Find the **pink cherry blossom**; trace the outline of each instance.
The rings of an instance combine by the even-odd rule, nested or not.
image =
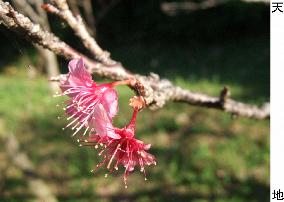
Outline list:
[[[101,149],[98,154],[98,155],[103,157],[103,160],[96,166],[96,170],[106,164],[107,169],[111,172],[118,169],[119,165],[122,165],[124,168],[124,181],[126,189],[127,187],[127,178],[130,172],[134,171],[136,165],[140,166],[140,171],[144,173],[146,179],[145,165],[149,165],[153,164],[156,165],[156,161],[154,156],[146,152],[152,145],[143,143],[142,141],[135,138],[135,123],[138,110],[134,110],[132,118],[129,124],[125,127],[121,129],[113,127],[112,125],[109,125],[107,130],[116,135],[116,137],[108,135],[103,135],[105,132],[100,130],[96,133],[90,134],[89,138],[80,145],[89,146],[95,146],[96,150],[101,145]],[[102,126],[105,126],[106,122],[102,122]],[[101,131],[103,134],[100,134]]]
[[[91,76],[86,69],[84,65],[83,59],[74,59],[69,62],[69,72],[66,78],[61,80],[60,87],[62,91],[62,95],[66,95],[70,98],[66,102],[67,106],[65,107],[66,113],[69,117],[66,119],[71,121],[66,127],[72,127],[72,130],[75,130],[74,135],[79,132],[83,128],[85,128],[84,136],[88,131],[94,131],[93,123],[98,119],[98,123],[102,118],[97,116],[105,115],[104,120],[108,119],[108,122],[111,122],[113,118],[118,112],[118,96],[116,90],[113,89],[113,83],[102,84],[98,84],[92,80]]]
[[[65,127],[71,127],[74,131],[73,136],[83,128],[85,129],[83,136],[89,131],[90,131],[88,139],[84,140],[81,145],[89,146],[102,147],[98,154],[98,155],[103,157],[102,162],[97,165],[97,169],[106,164],[107,169],[111,172],[118,169],[120,165],[124,167],[124,180],[126,188],[127,186],[127,178],[130,172],[134,171],[136,166],[140,166],[140,171],[144,173],[146,181],[145,165],[157,164],[154,156],[146,152],[152,146],[135,138],[135,129],[136,117],[139,109],[145,105],[137,105],[144,100],[142,100],[135,97],[131,99],[131,105],[134,109],[133,115],[129,124],[122,129],[114,127],[112,123],[114,117],[118,111],[118,93],[112,88],[117,85],[128,85],[132,80],[117,81],[117,82],[102,84],[98,84],[92,80],[91,76],[86,69],[82,59],[75,59],[69,62],[69,72],[66,78],[61,80],[60,85],[62,92],[60,95],[68,95],[68,100],[64,103],[68,106],[65,107],[66,114],[70,117],[66,118],[71,122]]]

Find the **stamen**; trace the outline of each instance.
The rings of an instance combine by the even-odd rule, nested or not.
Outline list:
[[[53,95],[54,99],[56,97],[60,97],[62,95]]]
[[[69,104],[66,108],[67,109],[75,105],[74,102],[73,104]]]
[[[101,154],[106,150],[105,149],[101,150],[98,154],[98,156],[99,156],[103,155]]]
[[[118,150],[118,148],[122,145],[118,144],[116,149],[115,150],[115,151],[111,157],[111,158],[107,166],[107,169],[109,169],[114,157],[116,154]]]
[[[89,128],[89,125],[84,132],[83,135],[84,136],[85,136]]]
[[[74,113],[73,115],[67,118],[67,120],[69,120],[76,116],[77,113]]]
[[[76,126],[74,126],[70,129],[74,130],[80,123],[81,122],[77,122],[75,125]]]
[[[84,123],[82,123],[80,127],[76,129],[76,130],[72,135],[72,136],[76,136],[74,135],[77,134],[84,125],[85,121]],[[78,121],[78,123],[79,123],[79,122]],[[76,125],[77,125],[77,124],[76,123]]]

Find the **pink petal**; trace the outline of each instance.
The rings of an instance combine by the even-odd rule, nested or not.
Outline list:
[[[99,140],[100,139],[98,134],[94,133],[95,134],[90,134],[88,140],[89,141],[94,142],[98,142]]]
[[[118,110],[118,98],[117,91],[111,88],[110,88],[105,91],[101,102],[106,111],[111,119],[117,114]]]
[[[113,126],[111,121],[112,121],[109,117],[105,109],[101,103],[95,107],[93,115],[93,118],[90,124],[92,126],[93,126],[96,131],[100,137],[107,136],[108,136],[114,139],[119,139],[122,137],[116,133],[115,134],[115,129]]]
[[[151,144],[144,144],[143,149],[145,150],[149,150],[151,148]]]
[[[82,58],[78,59],[74,59],[70,61],[68,65],[69,71],[69,78],[67,79],[70,85],[73,86],[88,86],[88,87],[92,86],[93,80],[92,82],[92,78],[90,74],[86,69]]]

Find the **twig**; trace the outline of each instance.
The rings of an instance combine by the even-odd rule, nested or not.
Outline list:
[[[35,22],[39,24],[43,24],[44,19],[42,19],[40,15],[36,12],[35,11],[30,4],[29,5],[26,1],[20,0],[13,0],[12,2],[14,5],[18,10],[22,10],[23,13],[28,16]]]
[[[102,63],[94,61],[81,54],[62,41],[52,33],[45,31],[38,25],[32,23],[28,18],[14,10],[9,4],[0,0],[0,19],[6,27],[18,33],[23,34],[30,41],[38,44],[54,52],[59,55],[61,55],[67,59],[83,57],[90,73],[93,73],[98,76],[116,80],[122,80],[134,77],[142,84],[144,90],[141,94],[145,100],[147,106],[153,109],[161,108],[168,101],[174,101],[185,102],[192,105],[201,106],[222,110],[235,115],[258,119],[265,119],[270,117],[269,103],[267,103],[260,108],[254,105],[245,104],[228,98],[224,99],[219,97],[212,97],[204,94],[192,92],[173,85],[169,80],[164,79],[160,79],[158,75],[152,73],[150,76],[144,76],[136,74],[133,74],[125,69],[120,63],[116,63],[112,68]],[[53,81],[58,81],[66,75],[58,75],[60,76],[50,78]]]
[[[68,4],[67,4],[66,0],[53,0],[54,5],[50,4],[44,4],[43,7],[46,11],[57,15],[66,21],[69,25],[74,31],[77,36],[81,39],[85,47],[89,50],[90,50],[97,60],[108,66],[112,66],[116,64],[116,61],[115,61],[110,58],[110,53],[106,51],[102,50],[102,49],[97,43],[94,39],[89,33],[80,15],[78,15],[75,17],[69,8]]]
[[[78,16],[79,15],[84,16],[84,18],[82,18],[87,29],[91,36],[95,38],[96,36],[95,15],[94,17],[92,5],[92,0],[85,0],[81,1],[73,0],[67,0],[68,6],[69,4],[70,9],[74,16]],[[81,12],[80,8],[83,9]]]

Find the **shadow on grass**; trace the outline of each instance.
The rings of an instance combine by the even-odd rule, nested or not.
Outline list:
[[[150,201],[164,201],[168,202],[181,201],[196,201],[194,200],[214,201],[218,200],[225,201],[242,201],[243,199],[251,201],[264,202],[269,201],[269,187],[255,182],[254,180],[249,180],[242,182],[236,181],[227,188],[225,194],[210,194],[209,196],[205,196],[201,194],[195,193],[190,193],[189,186],[187,190],[182,192],[184,193],[180,193],[176,191],[175,192],[176,186],[171,186],[167,187],[167,186],[156,189],[140,191],[136,193],[132,194],[120,194],[108,196],[103,196],[102,199],[107,199],[110,201],[139,201],[142,199],[147,199]],[[242,189],[244,187],[251,187],[251,192],[249,193]]]
[[[143,121],[143,115],[138,123],[138,132],[139,136],[150,138],[148,143],[153,143],[153,147],[150,152],[154,154],[158,160],[158,165],[147,169],[151,182],[155,185],[151,187],[146,184],[144,188],[134,184],[135,190],[127,193],[116,190],[109,194],[98,193],[91,189],[84,189],[80,191],[70,190],[65,186],[77,180],[82,181],[91,180],[90,171],[97,162],[97,151],[90,148],[82,148],[78,147],[75,139],[70,138],[71,130],[61,131],[62,125],[66,124],[65,119],[59,120],[53,118],[57,115],[51,111],[43,114],[44,116],[38,114],[31,117],[25,121],[26,130],[32,131],[32,145],[30,141],[25,142],[22,146],[32,159],[39,171],[39,176],[50,183],[61,187],[62,190],[58,193],[58,198],[62,201],[98,201],[102,200],[113,201],[191,201],[199,200],[212,201],[220,200],[227,201],[266,201],[269,196],[269,190],[268,186],[257,181],[259,179],[249,178],[242,180],[237,177],[239,172],[243,169],[250,169],[246,162],[238,163],[239,159],[231,160],[236,157],[231,155],[223,157],[225,154],[233,150],[243,159],[242,155],[238,148],[244,147],[244,142],[239,140],[240,136],[231,134],[231,138],[227,138],[218,132],[219,129],[211,128],[211,133],[207,125],[213,120],[224,128],[227,133],[232,133],[231,124],[226,125],[226,120],[222,121],[222,114],[217,115],[212,111],[209,116],[207,112],[188,112],[189,116],[189,120],[180,125],[173,119],[168,118],[172,109],[171,107],[165,112],[159,112],[154,119],[157,121],[157,126],[147,127],[151,122]],[[155,137],[162,130],[165,136],[170,139],[170,144],[166,145],[160,140],[160,146],[156,146],[157,142],[153,141]],[[96,177],[104,174],[101,171],[94,176],[95,184],[102,180],[107,180]],[[204,125],[202,130],[196,130],[196,124],[201,121],[201,117]],[[260,147],[255,150],[247,151],[257,153],[263,152]],[[7,183],[9,189],[16,184],[8,180]],[[181,109],[174,109],[174,113],[181,112],[186,112]],[[255,165],[263,165],[263,161],[254,162]],[[219,177],[219,170],[226,173]],[[235,170],[231,170],[236,164],[239,168]],[[244,129],[252,127],[249,123]],[[78,185],[78,190],[82,189],[82,185]],[[217,150],[218,145],[222,145],[221,149]],[[231,161],[236,161],[236,163],[230,165]],[[19,200],[16,193],[15,201]],[[202,118],[206,115],[212,118]],[[113,181],[120,180],[118,176]],[[24,131],[23,138],[24,140],[26,135]],[[210,145],[214,145],[212,150]],[[224,161],[224,165],[219,163]],[[146,116],[150,116],[145,112]],[[164,124],[162,120],[166,120]],[[143,123],[143,127],[139,124]],[[7,200],[3,197],[3,201]]]

